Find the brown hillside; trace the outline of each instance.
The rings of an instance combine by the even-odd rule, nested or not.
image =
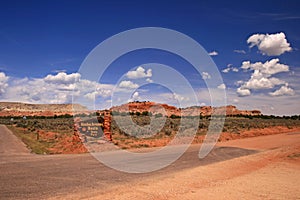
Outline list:
[[[0,116],[50,116],[59,115],[70,114],[70,115],[74,114],[73,109],[73,107],[76,112],[77,113],[81,113],[88,112],[87,108],[81,105],[77,104],[31,104],[15,102],[0,102]]]

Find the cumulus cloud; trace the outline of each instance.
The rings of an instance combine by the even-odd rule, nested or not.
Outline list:
[[[231,71],[229,70],[232,69],[228,67],[222,70],[223,73],[227,73]]]
[[[133,96],[132,94],[133,99],[137,99],[139,96],[139,92],[135,91],[137,92],[134,92]]]
[[[47,75],[44,79],[45,81],[49,83],[60,84],[68,84],[76,82],[78,82],[81,76],[79,73],[66,74],[65,72],[59,72],[58,74],[54,75]]]
[[[153,80],[149,78],[147,78],[146,81],[150,83],[153,83]]]
[[[233,67],[230,69],[234,72],[238,72],[240,70],[238,68],[234,67]]]
[[[251,95],[251,93],[249,89],[245,88],[238,88],[237,91],[238,95],[241,96],[247,96]]]
[[[202,72],[201,74],[203,79],[206,80],[206,79],[210,79],[211,77],[211,75],[207,72]]]
[[[237,93],[241,96],[246,96],[251,94],[251,90],[273,89],[276,86],[287,84],[286,81],[279,79],[275,77],[272,77],[273,75],[282,72],[287,72],[289,71],[289,67],[290,66],[279,63],[279,59],[273,59],[269,61],[267,61],[264,63],[260,62],[252,63],[248,61],[243,62],[241,68],[247,71],[253,71],[249,80],[244,82],[240,82],[241,86],[237,89]],[[288,94],[287,92],[283,93],[283,91],[287,88],[283,88],[282,91],[278,92],[269,93],[270,95],[275,96],[280,96],[276,94],[281,94],[283,95]],[[292,95],[291,91],[289,94]]]
[[[239,69],[235,67],[232,66],[232,64],[228,64],[227,67],[228,68],[223,69],[222,72],[225,73],[229,73],[230,71],[237,72],[239,71]]]
[[[136,69],[137,70],[132,71],[128,71],[126,75],[128,77],[126,78],[132,79],[147,78],[153,77],[152,76],[152,69],[148,69],[147,71],[142,67],[141,66]]]
[[[93,81],[85,80],[80,80],[80,74],[76,73],[67,74],[65,73],[59,73],[55,75],[48,75],[43,78],[24,78],[22,79],[14,78],[10,81],[10,85],[2,95],[2,99],[8,101],[19,101],[33,103],[72,103],[72,98],[81,97],[88,99],[93,99],[97,97],[108,97],[111,93],[114,86],[107,84],[101,84]]]
[[[247,41],[248,44],[250,44],[250,48],[257,46],[260,51],[263,55],[274,56],[278,56],[286,52],[292,51],[292,49],[286,38],[285,34],[282,31],[281,33],[269,34],[255,34],[249,37]]]
[[[236,86],[240,86],[245,82],[243,80],[239,80],[234,83]]]
[[[95,100],[98,97],[109,97],[112,93],[111,86],[108,87],[110,88],[105,88],[105,86],[101,84],[99,84],[98,87],[95,87],[95,90],[90,92],[85,93],[84,97],[91,100]]]
[[[284,84],[285,82],[281,80],[276,78],[272,78],[264,77],[262,73],[258,70],[254,70],[254,73],[252,74],[250,79],[245,83],[244,83],[243,87],[245,88],[257,90],[258,89],[270,89],[277,85]]]
[[[207,53],[211,56],[217,56],[218,54],[218,52],[217,51],[213,51],[209,53]]]
[[[220,84],[217,88],[220,89],[226,89],[226,85],[223,83],[224,84]]]
[[[119,85],[120,88],[126,88],[135,89],[139,87],[139,85],[134,83],[131,81],[121,81]]]
[[[8,87],[8,83],[7,82],[9,78],[10,77],[6,76],[6,74],[2,72],[0,72],[0,95],[5,92],[6,88]]]
[[[132,96],[131,99],[128,100],[128,102],[137,101],[141,99],[140,96],[139,92],[137,91],[135,91]]]
[[[288,72],[289,70],[289,66],[284,64],[279,63],[279,59],[278,58],[267,61],[265,63],[259,62],[254,63],[250,63],[250,61],[244,61],[242,64],[241,69],[248,70],[257,70],[265,76],[269,76],[277,73],[284,72]]]
[[[273,92],[268,93],[272,96],[282,96],[287,95],[291,96],[295,94],[294,90],[288,86],[288,84],[281,86],[279,89]]]

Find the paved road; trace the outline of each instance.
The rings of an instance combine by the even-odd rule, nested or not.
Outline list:
[[[89,189],[96,189],[104,192],[109,190],[112,185],[123,184],[138,179],[142,180],[156,176],[160,176],[169,175],[177,171],[217,162],[255,153],[257,151],[228,147],[217,147],[205,158],[199,161],[198,157],[199,145],[194,145],[189,148],[182,157],[172,164],[165,168],[154,172],[141,174],[133,174],[117,171],[107,167],[102,164],[89,154],[71,155],[38,155],[30,154],[27,149],[24,149],[24,145],[4,126],[0,126],[1,150],[0,155],[0,199],[44,199],[48,197],[59,196]]]
[[[0,125],[0,154],[4,154],[8,155],[13,154],[28,154],[29,152],[24,143],[22,142],[3,125]]]

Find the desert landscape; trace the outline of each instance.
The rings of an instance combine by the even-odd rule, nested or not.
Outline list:
[[[181,117],[189,117],[192,121],[196,116],[200,119],[197,132],[190,147],[180,158],[168,167],[150,173],[134,174],[116,171],[104,165],[89,154],[89,147],[74,127],[78,118],[95,117],[100,116],[101,111],[91,111],[85,110],[81,113],[72,114],[69,106],[61,105],[62,111],[51,112],[52,105],[34,105],[18,103],[2,103],[1,130],[0,144],[1,164],[1,198],[6,199],[148,199],[254,199],[297,199],[300,194],[298,190],[300,166],[300,123],[299,116],[285,117],[266,116],[257,111],[240,111],[234,106],[225,107],[227,115],[222,132],[214,149],[204,159],[199,159],[197,154],[201,146],[208,128],[211,111],[206,107],[193,107],[202,113],[198,116],[178,115],[182,109],[184,113],[198,113],[190,108],[180,109],[164,104],[168,114],[164,116],[160,113],[151,114],[149,104],[153,105],[158,104],[153,102],[134,102],[127,105],[130,111],[128,115],[138,126],[144,126],[150,123],[152,117],[161,118],[166,117],[166,123],[160,131],[146,138],[138,138],[120,130],[114,119],[121,120],[127,116],[123,109],[125,105],[111,108],[111,127],[112,141],[108,140],[102,137],[96,138],[98,146],[103,146],[104,151],[113,151],[104,147],[109,143],[131,152],[142,153],[155,150],[168,144],[176,134]],[[36,111],[28,112],[32,107],[36,107]],[[24,119],[23,116],[29,113],[33,114]],[[62,188],[57,186],[68,185]],[[172,148],[177,149],[176,144]]]
[[[164,104],[163,105],[153,102],[131,102],[131,103],[115,106],[108,110],[111,116],[108,122],[111,136],[111,142],[101,135],[94,137],[93,142],[97,141],[104,143],[112,143],[122,149],[129,149],[157,147],[161,147],[166,145],[172,141],[180,128],[189,136],[191,128],[197,128],[192,144],[203,143],[210,123],[212,113],[215,112],[217,116],[221,110],[225,110],[226,116],[222,130],[222,134],[218,137],[218,141],[224,141],[264,135],[276,134],[284,132],[292,132],[300,127],[299,116],[282,117],[262,115],[260,111],[256,110],[255,111],[239,110],[234,106],[230,105],[225,107],[212,108],[207,106],[201,107],[178,108]],[[1,113],[0,122],[7,125],[34,153],[43,154],[76,153],[84,153],[88,151],[84,146],[80,131],[75,127],[76,121],[81,118],[97,119],[104,111],[91,111],[84,109],[80,105],[76,105],[75,109],[72,105],[48,105],[42,104],[38,105],[18,103],[1,103]],[[163,125],[159,130],[159,124],[150,124],[158,129],[150,130],[149,137],[145,130],[138,128],[147,126],[153,121],[159,123],[165,120]],[[181,124],[181,118],[185,119],[184,124]],[[160,107],[164,108],[163,113]],[[76,108],[80,107],[81,111]],[[26,115],[26,119],[22,118]]]
[[[147,1],[133,0],[72,0],[0,0],[0,200],[67,200],[87,199],[104,200],[257,200],[300,200],[300,30],[300,0],[252,0],[248,2],[228,0],[190,0],[186,1],[156,0]]]

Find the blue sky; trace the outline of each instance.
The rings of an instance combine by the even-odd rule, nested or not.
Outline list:
[[[185,1],[36,1],[1,1],[0,16],[0,101],[22,101],[34,103],[68,103],[73,99],[70,90],[74,89],[73,82],[80,79],[77,73],[84,59],[99,43],[116,34],[130,29],[144,27],[161,27],[176,30],[192,38],[202,45],[208,53],[216,52],[212,58],[220,71],[226,87],[228,104],[233,104],[242,109],[260,109],[266,114],[290,115],[300,113],[299,99],[300,87],[299,79],[300,75],[300,3],[296,1],[254,1],[243,3],[236,1]],[[152,66],[145,67],[142,63],[161,63],[172,67],[184,75],[191,83],[198,96],[200,105],[210,105],[210,101],[202,75],[197,73],[186,61],[171,53],[157,50],[144,50],[130,53],[117,60],[113,63],[97,85],[93,83],[87,83],[91,87],[98,87],[98,91],[79,95],[89,97],[93,94],[97,96],[96,106],[102,108],[110,106],[111,91],[116,83],[123,80],[134,84],[132,88],[137,90],[130,96],[140,100],[153,100],[176,104],[176,98],[164,90],[156,86],[144,86],[140,88],[136,78],[130,78],[125,75],[141,66],[145,71],[143,78],[153,79],[156,72],[152,69],[153,76],[147,76],[147,72]],[[180,98],[188,100],[182,106],[189,106],[189,94],[183,94]],[[245,60],[250,63],[242,65]],[[275,67],[277,71],[270,71]]]

